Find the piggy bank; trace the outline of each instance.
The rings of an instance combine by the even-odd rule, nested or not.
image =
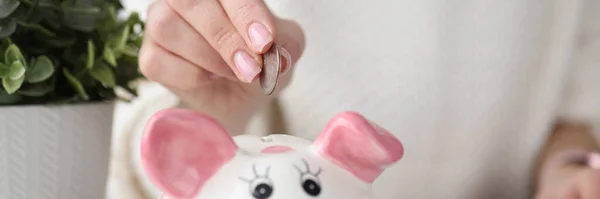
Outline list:
[[[400,160],[403,155],[403,146],[399,140],[387,131],[354,112],[343,112],[331,119],[315,142],[288,135],[272,135],[264,137],[245,135],[233,137],[215,120],[208,115],[183,109],[167,109],[154,114],[145,128],[141,146],[141,154],[144,171],[163,194],[163,199],[310,199],[314,198],[329,199],[371,199],[371,185],[386,168]]]

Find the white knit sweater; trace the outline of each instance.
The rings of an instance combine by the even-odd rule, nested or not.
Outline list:
[[[486,0],[445,1],[437,0],[381,0],[375,1],[353,0],[269,0],[269,5],[277,15],[297,20],[305,29],[307,45],[305,53],[298,63],[294,79],[281,98],[290,133],[307,138],[315,138],[329,119],[338,112],[347,110],[357,111],[395,134],[405,144],[406,154],[403,160],[383,174],[374,185],[377,199],[520,199],[527,198],[530,167],[538,149],[546,137],[550,125],[559,117],[596,123],[600,120],[600,0]],[[116,138],[115,161],[135,161],[138,157],[135,144],[146,119],[153,111],[175,105],[178,100],[162,88],[147,90],[145,96],[132,107],[125,107],[117,114],[129,114],[133,120],[118,124]],[[135,198],[124,195],[132,190],[126,181],[112,178],[116,198]],[[268,123],[259,113],[248,128],[248,132],[263,133]],[[157,191],[145,181],[145,190],[155,199]],[[136,165],[137,178],[146,180]],[[125,135],[135,135],[130,143],[124,140]],[[134,154],[130,159],[123,158],[125,153]],[[115,165],[113,172],[122,168]]]

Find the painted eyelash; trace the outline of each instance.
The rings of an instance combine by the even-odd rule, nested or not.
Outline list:
[[[264,175],[260,175],[258,172],[255,163],[254,165],[253,163],[252,168],[254,175],[254,177],[252,179],[248,179],[243,177],[239,177],[239,179],[245,182],[250,183],[251,183],[257,179],[262,178],[268,179],[269,178],[270,166],[266,168],[265,174]]]
[[[321,174],[322,169],[320,168],[314,173],[311,171],[310,166],[306,160],[304,159],[302,159],[302,161],[306,169],[304,171],[298,167],[300,166],[294,165],[294,166],[297,171],[301,174],[304,175],[309,174],[314,176],[317,177]]]

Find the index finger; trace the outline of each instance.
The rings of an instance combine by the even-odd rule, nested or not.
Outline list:
[[[218,0],[227,14],[230,20],[240,34],[244,39],[247,45],[257,53],[265,53],[273,43],[275,32],[275,25],[273,17],[263,0]]]

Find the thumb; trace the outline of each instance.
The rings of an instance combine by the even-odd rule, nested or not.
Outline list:
[[[276,23],[279,32],[276,36],[275,41],[278,45],[283,47],[290,55],[292,59],[291,62],[294,63],[300,58],[303,53],[305,46],[305,36],[301,27],[297,22],[289,20],[283,19],[278,19]]]
[[[305,39],[303,31],[299,24],[290,20],[280,19],[276,19],[277,34],[276,34],[274,42],[279,46],[280,58],[282,63],[281,70],[275,91],[269,96],[265,98],[272,99],[278,96],[278,94],[290,83],[295,64],[302,55],[305,47]],[[258,96],[258,101],[263,101],[265,97],[260,88],[259,81],[253,81],[253,83],[245,87],[252,92],[249,92]]]
[[[280,19],[276,21],[278,32],[276,36],[275,41],[279,46],[283,48],[282,57],[282,73],[279,78],[278,87],[275,92],[278,92],[286,87],[291,79],[294,69],[295,64],[302,55],[304,51],[305,45],[305,36],[302,29],[299,24],[290,20]]]

